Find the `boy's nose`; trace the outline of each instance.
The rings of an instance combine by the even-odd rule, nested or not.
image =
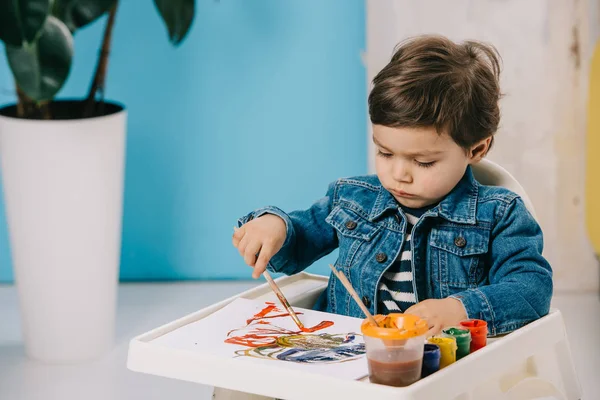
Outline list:
[[[410,172],[410,168],[405,164],[407,163],[398,163],[394,166],[392,174],[394,179],[398,182],[408,183],[412,182],[412,177]]]

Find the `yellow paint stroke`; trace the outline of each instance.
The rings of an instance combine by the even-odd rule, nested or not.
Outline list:
[[[590,75],[588,108],[587,113],[588,119],[586,155],[586,224],[590,240],[595,250],[596,254],[600,254],[600,42],[597,41],[593,55]]]

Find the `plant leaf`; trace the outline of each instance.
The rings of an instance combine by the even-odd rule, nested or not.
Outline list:
[[[189,31],[194,17],[194,11],[195,7],[194,0],[153,0],[168,30],[170,40],[172,44],[177,45],[181,43]]]
[[[62,20],[72,32],[94,21],[103,15],[115,4],[117,0],[55,0],[53,11],[53,15]]]
[[[63,22],[53,16],[49,16],[46,21],[40,33],[38,40],[32,44],[21,47],[6,46],[6,51],[8,62],[18,85],[27,96],[37,101],[50,100],[62,87],[70,71],[73,52],[73,39],[71,33]]]
[[[0,39],[10,46],[22,46],[24,41],[30,43],[34,40],[42,27],[50,11],[50,0],[0,0]]]

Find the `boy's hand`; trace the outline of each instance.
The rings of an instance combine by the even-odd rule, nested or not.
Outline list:
[[[274,255],[280,250],[284,243],[286,238],[286,226],[283,219],[273,214],[265,214],[260,217],[248,222],[238,229],[236,229],[232,239],[233,244],[238,250],[247,265],[254,267],[253,278],[256,279],[264,272],[270,259]]]
[[[443,299],[431,299],[425,300],[408,308],[404,313],[416,315],[428,321],[429,330],[426,334],[426,337],[432,336],[439,333],[445,327],[458,325],[460,321],[464,320],[468,318],[466,311],[463,305],[459,300],[452,298],[447,298]]]

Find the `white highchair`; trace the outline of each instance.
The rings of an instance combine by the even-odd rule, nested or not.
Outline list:
[[[302,375],[302,383],[294,373],[281,368],[258,364],[249,368],[248,364],[216,359],[192,352],[188,353],[153,345],[152,340],[209,315],[238,297],[274,301],[272,292],[266,283],[257,287],[158,328],[131,340],[128,367],[135,371],[201,383],[215,386],[213,400],[270,400],[276,398],[291,399],[326,399],[429,400],[433,399],[468,400],[527,400],[532,399],[577,400],[581,398],[581,390],[574,367],[562,315],[559,310],[552,310],[547,316],[503,337],[489,339],[486,347],[427,377],[405,388],[395,388],[368,383],[368,378],[358,381],[350,381],[313,374]],[[276,280],[294,307],[310,308],[327,284],[327,277],[302,273]],[[535,211],[523,187],[503,168],[487,159],[473,168],[475,178],[483,184],[505,187],[520,195],[534,218]],[[264,376],[269,376],[269,385],[264,384]]]

